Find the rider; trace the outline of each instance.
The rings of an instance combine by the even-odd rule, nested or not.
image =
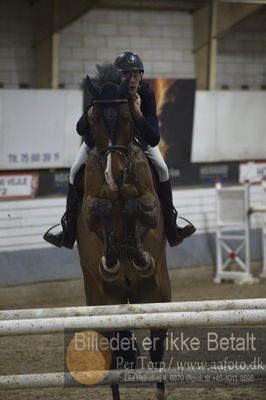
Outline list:
[[[129,90],[131,109],[134,121],[135,137],[144,149],[145,153],[157,171],[159,182],[158,192],[165,221],[165,228],[166,236],[171,247],[181,243],[183,239],[191,235],[195,232],[195,228],[191,223],[182,228],[176,225],[177,213],[173,205],[172,192],[169,176],[168,168],[157,146],[160,139],[159,127],[156,112],[156,102],[154,92],[141,82],[143,76],[144,70],[143,62],[138,55],[132,52],[123,52],[115,58],[114,65],[120,73],[120,80],[124,81],[130,72],[131,76]],[[49,231],[45,233],[44,239],[55,246],[62,247],[73,248],[76,237],[76,223],[79,210],[78,200],[75,191],[74,181],[78,172],[88,157],[88,152],[93,146],[93,140],[90,128],[90,121],[92,117],[93,107],[90,106],[77,123],[77,131],[84,139],[70,172],[67,199],[66,212],[62,219],[63,231],[57,234],[51,234]]]

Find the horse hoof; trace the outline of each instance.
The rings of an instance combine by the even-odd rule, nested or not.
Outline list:
[[[117,280],[120,274],[120,264],[119,259],[114,267],[110,268],[107,266],[106,262],[106,258],[104,255],[101,259],[99,266],[99,271],[101,276],[103,280],[110,282],[113,282]]]
[[[146,261],[146,265],[142,266],[140,266],[136,265],[133,261],[133,264],[134,268],[138,271],[139,275],[146,278],[150,277],[154,274],[155,268],[155,263],[153,258],[148,252],[144,252],[144,254]]]

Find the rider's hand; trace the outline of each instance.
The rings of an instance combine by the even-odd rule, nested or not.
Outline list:
[[[141,105],[141,99],[138,93],[136,93],[135,100],[135,107],[140,109]]]
[[[142,113],[140,108],[141,106],[141,99],[138,93],[136,93],[136,95],[132,98],[131,103],[131,111],[133,115],[137,120],[141,118],[143,114]]]

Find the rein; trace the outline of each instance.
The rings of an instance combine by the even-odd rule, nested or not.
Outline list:
[[[92,105],[98,104],[113,103],[128,103],[128,99],[112,99],[106,100],[102,99],[104,100],[94,100],[92,101]]]

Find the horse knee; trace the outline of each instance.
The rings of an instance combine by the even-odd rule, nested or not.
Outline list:
[[[143,212],[142,206],[139,200],[133,199],[132,200],[128,200],[122,212],[123,212],[123,215],[127,218],[138,218]]]
[[[112,215],[112,211],[113,209],[111,201],[104,199],[97,199],[90,204],[90,208],[92,208],[96,216],[101,219],[104,218],[110,217]]]

